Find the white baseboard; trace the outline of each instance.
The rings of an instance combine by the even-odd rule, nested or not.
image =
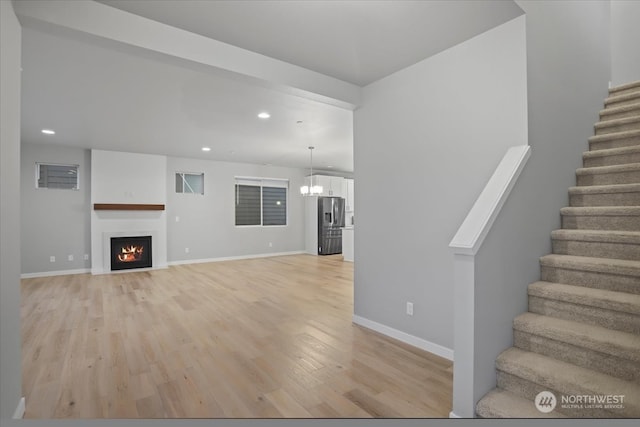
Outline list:
[[[173,265],[193,264],[215,262],[260,258],[292,255],[305,254],[305,251],[291,251],[289,252],[268,253],[237,256],[202,259],[171,261],[166,264],[150,268],[123,270],[118,270],[114,271],[108,270],[100,270],[84,269],[66,270],[43,272],[21,274],[21,279],[48,277],[54,276],[83,274],[90,273],[94,275],[107,274],[112,274],[149,271],[165,269]]]
[[[305,251],[293,251],[289,252],[267,253],[261,254],[257,254],[236,256],[224,257],[201,259],[181,260],[168,262],[169,266],[177,265],[194,264],[216,262],[229,261],[249,259],[293,255],[305,254]]]
[[[26,402],[25,397],[22,397],[19,402],[17,407],[13,415],[13,419],[22,419],[24,416],[26,408]]]
[[[405,343],[445,358],[449,360],[453,360],[454,353],[453,350],[398,330],[371,320],[355,315],[352,318],[353,323],[360,325]]]
[[[21,274],[21,279],[34,278],[55,276],[66,275],[73,275],[90,273],[91,269],[86,268],[84,269],[64,270],[44,272],[31,273],[27,273]]]
[[[449,418],[462,418],[456,414],[452,411],[449,414]]]

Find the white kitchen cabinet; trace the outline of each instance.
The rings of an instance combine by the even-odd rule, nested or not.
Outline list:
[[[323,196],[344,197],[344,184],[345,178],[341,177],[330,176],[324,175],[313,175],[313,185],[319,185],[323,187],[323,192],[318,196]]]
[[[345,212],[354,212],[354,179],[344,178],[345,183],[344,187],[344,193],[343,197],[345,198]]]
[[[332,177],[334,176],[330,177],[330,183],[329,196],[340,197],[345,197],[343,191],[343,186],[345,179],[346,178],[340,177]]]

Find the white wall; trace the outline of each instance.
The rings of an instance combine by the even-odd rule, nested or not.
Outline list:
[[[545,2],[533,1],[516,1],[526,14],[527,34],[529,140],[532,150],[531,157],[475,259],[475,374],[473,381],[476,401],[496,385],[495,359],[500,352],[512,345],[512,319],[527,310],[527,285],[540,278],[539,257],[551,252],[550,231],[560,227],[559,208],[568,205],[568,187],[575,185],[575,169],[582,166],[581,153],[588,149],[587,139],[593,134],[593,126],[606,96],[610,69],[609,56],[609,1],[575,1]],[[454,412],[461,416],[473,416],[457,410],[456,391],[454,387]]]
[[[610,5],[611,23],[611,76],[612,84],[615,86],[640,80],[640,2],[636,0],[612,0]]]
[[[84,254],[91,255],[90,213],[91,169],[89,150],[48,145],[27,144],[23,142],[21,148],[21,209],[22,273],[27,275],[48,272],[63,272],[73,270],[85,270],[91,268],[91,260],[84,260]],[[37,189],[35,185],[35,169],[38,162],[79,165],[79,190]],[[49,256],[55,256],[56,261],[51,264]],[[68,260],[68,255],[73,255],[73,261]]]
[[[304,251],[304,213],[303,200],[298,190],[303,180],[304,171],[297,169],[241,163],[222,162],[170,157],[167,164],[166,177],[168,228],[168,259],[171,264],[185,261]],[[235,227],[235,176],[289,179],[288,224],[282,227]],[[204,173],[204,195],[175,193],[175,172],[187,172]],[[185,253],[185,248],[189,248],[189,253]]]
[[[357,186],[358,221],[355,230],[355,314],[446,348],[453,349],[453,270],[449,242],[508,147],[527,143],[525,21],[520,17],[370,85],[364,88],[363,106],[355,112],[355,179]],[[405,303],[414,302],[414,316],[405,315]]]
[[[167,156],[97,150],[92,150],[91,155],[91,243],[92,259],[91,270],[94,275],[110,271],[110,238],[119,236],[152,235],[152,256],[153,268],[162,268],[167,266],[167,240],[166,211],[109,211],[93,210],[93,204],[98,203],[139,204],[167,204],[166,183]]]
[[[20,75],[21,55],[21,27],[14,13],[12,3],[0,0],[0,94],[0,182],[0,311],[2,315],[0,323],[0,419],[12,418],[21,398],[21,339],[20,316],[20,210],[20,95],[21,79]]]
[[[20,186],[22,195],[22,233],[23,253],[22,272],[26,277],[91,269],[94,274],[110,270],[105,255],[104,233],[156,230],[153,249],[154,265],[161,267],[169,263],[179,263],[233,257],[241,257],[304,251],[305,224],[303,199],[298,190],[304,179],[304,170],[250,164],[223,162],[95,150],[87,150],[57,146],[48,146],[22,143],[22,170]],[[235,176],[245,176],[288,179],[290,183],[288,225],[284,227],[235,227],[234,180]],[[35,189],[34,178],[35,163],[40,161],[80,164],[80,191]],[[179,172],[203,172],[205,176],[205,195],[175,194],[175,174]],[[92,203],[166,203],[166,212],[93,211]],[[67,261],[68,254],[74,254],[74,261]],[[56,257],[55,263],[48,262],[51,255]],[[91,259],[84,261],[84,254],[89,254]]]

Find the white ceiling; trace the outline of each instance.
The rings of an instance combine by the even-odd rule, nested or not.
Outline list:
[[[444,0],[414,1],[393,0],[357,1],[280,0],[218,1],[187,0],[177,1],[155,0],[98,0],[106,4],[160,22],[312,70],[358,85],[363,86],[444,50],[513,18],[523,13],[513,1]]]
[[[202,70],[149,55],[142,55],[47,33],[35,29],[23,28],[23,48],[22,141],[51,144],[59,143],[67,146],[171,155],[305,168],[309,166],[309,145],[314,145],[314,166],[346,171],[353,171],[352,139],[352,112],[347,110],[232,79],[213,75]],[[257,116],[262,110],[271,113],[271,119],[261,120]],[[56,135],[50,136],[40,133],[43,128],[55,129]],[[210,153],[201,152],[203,145],[212,148]]]
[[[208,68],[128,46],[102,42],[98,39],[31,25],[27,19],[23,24],[22,85],[22,140],[28,142],[149,153],[305,168],[309,166],[309,145],[314,145],[314,168],[353,172],[353,124],[352,111],[284,92],[229,75],[211,72]],[[521,11],[512,1],[455,1],[451,2],[387,1],[143,1],[102,1],[158,21],[361,85],[398,70],[517,16]],[[56,136],[41,135],[42,128],[55,128]],[[268,110],[271,119],[259,120],[256,114]],[[201,146],[211,146],[212,152],[202,153]]]

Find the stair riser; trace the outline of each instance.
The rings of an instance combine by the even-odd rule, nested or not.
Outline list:
[[[629,96],[628,99],[622,100],[610,100],[612,99],[605,100],[605,109],[613,108],[623,106],[631,105],[640,102],[640,94],[636,90],[633,96]],[[616,94],[616,96],[623,95],[621,94]]]
[[[629,171],[613,173],[605,173],[581,175],[577,175],[577,185],[580,186],[601,185],[620,184],[625,184],[640,183],[640,170],[632,170],[634,171]]]
[[[608,290],[620,292],[626,292],[634,294],[640,294],[640,276],[620,275],[569,269],[551,266],[541,266],[541,280],[546,281],[587,287],[591,288]]]
[[[621,124],[603,127],[595,127],[595,135],[602,135],[619,132],[625,131],[636,130],[640,130],[640,121],[635,121],[637,122],[627,123]]]
[[[638,93],[640,97],[640,86],[637,85],[633,85],[625,89],[613,90],[609,92],[609,96],[617,96],[624,95],[632,93]]]
[[[638,152],[608,156],[596,157],[589,157],[583,158],[584,167],[592,167],[609,166],[626,164],[635,163],[640,163],[640,151]]]
[[[640,137],[636,136],[628,136],[630,137],[613,139],[601,141],[589,141],[589,150],[592,151],[603,150],[607,150],[610,148],[635,147],[640,145]]]
[[[619,243],[599,242],[568,240],[559,240],[553,239],[552,242],[553,253],[557,254],[581,256],[630,260],[640,260],[640,244]]]
[[[640,316],[636,314],[625,313],[597,307],[589,306],[563,301],[551,299],[530,295],[528,300],[529,312],[548,316],[556,318],[579,322],[640,335]]]
[[[497,386],[532,401],[532,405],[537,394],[543,391],[549,391],[553,393],[558,401],[555,411],[559,412],[573,418],[608,418],[637,417],[633,410],[628,408],[624,409],[606,410],[599,408],[593,408],[571,409],[562,407],[562,397],[564,394],[555,389],[538,384],[516,376],[498,369],[497,374]],[[577,390],[571,393],[578,395],[591,394],[593,393]]]
[[[604,121],[617,119],[624,118],[640,116],[640,107],[636,108],[625,110],[613,113],[601,112],[599,116],[600,117],[600,121]]]
[[[640,370],[638,370],[638,363],[630,360],[602,353],[586,348],[577,346],[560,341],[553,340],[545,337],[528,333],[522,331],[514,330],[514,347],[540,354],[559,360],[589,369],[604,373],[627,381],[636,381],[640,380]]]
[[[573,194],[569,196],[569,205],[574,207],[597,206],[640,206],[640,192],[636,192],[630,193],[613,193],[591,194]]]
[[[603,230],[620,231],[640,231],[640,216],[584,216],[562,215],[562,228],[567,229]]]

